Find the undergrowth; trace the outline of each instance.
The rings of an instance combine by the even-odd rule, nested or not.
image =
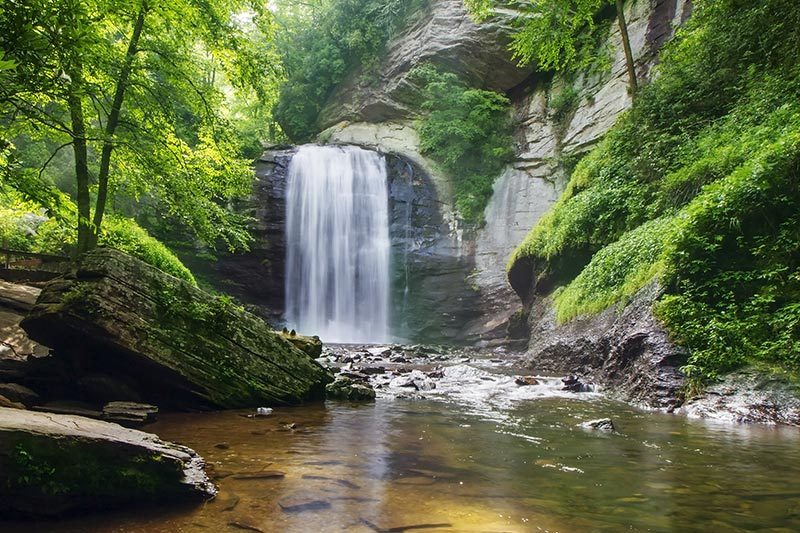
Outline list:
[[[558,319],[564,321],[585,313],[595,313],[625,300],[654,278],[660,280],[664,293],[654,308],[676,340],[691,350],[683,372],[697,384],[746,364],[765,364],[800,370],[800,87],[800,67],[796,58],[800,43],[800,4],[789,0],[771,0],[755,3],[738,0],[703,0],[696,3],[693,16],[662,55],[656,80],[641,90],[634,105],[589,155],[575,167],[565,193],[516,250],[508,267],[523,259],[537,269],[530,276],[540,279],[554,276],[557,265],[578,262],[578,273],[556,295]]]

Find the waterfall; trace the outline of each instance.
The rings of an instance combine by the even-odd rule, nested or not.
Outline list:
[[[390,249],[387,180],[385,159],[378,153],[351,146],[307,146],[301,147],[290,163],[288,173],[286,232],[287,239],[286,314],[287,322],[301,333],[320,336],[325,342],[352,343],[382,343],[388,341],[390,266]]]

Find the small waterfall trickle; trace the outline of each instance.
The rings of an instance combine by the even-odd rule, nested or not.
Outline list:
[[[381,343],[389,341],[390,246],[386,162],[381,154],[351,146],[309,146],[302,146],[289,164],[288,177],[286,230],[287,240],[286,305],[287,322],[302,333],[319,336],[326,342],[351,343]]]

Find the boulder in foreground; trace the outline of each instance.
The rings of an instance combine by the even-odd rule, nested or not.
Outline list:
[[[204,472],[202,459],[191,449],[162,441],[154,435],[104,422],[80,417],[0,408],[0,514],[55,515],[70,511],[112,507],[139,502],[203,501],[215,495],[216,490]]]
[[[184,409],[231,408],[294,404],[323,398],[325,386],[333,377],[308,355],[273,330],[264,321],[235,305],[227,298],[214,296],[116,250],[99,249],[81,256],[70,273],[47,284],[32,310],[21,325],[32,338],[54,349],[57,356],[68,360],[73,372],[82,375],[92,372],[104,374],[123,380],[139,394],[143,401],[165,407]]]

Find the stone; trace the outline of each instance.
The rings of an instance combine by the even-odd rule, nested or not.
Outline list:
[[[613,422],[610,418],[604,418],[600,419],[594,420],[584,422],[579,425],[581,428],[605,432],[614,432],[616,429]]]
[[[409,79],[409,72],[417,65],[431,63],[447,70],[459,72],[468,83],[475,87],[506,91],[522,82],[533,71],[532,67],[519,68],[507,48],[509,40],[507,21],[495,21],[477,24],[471,19],[461,0],[431,0],[400,34],[389,42],[376,72],[370,71],[368,76],[359,70],[351,73],[330,98],[319,119],[320,125],[324,128],[342,121],[382,122],[394,118],[414,118],[418,111],[417,97],[419,88]]]
[[[522,386],[532,386],[539,385],[539,381],[535,377],[531,376],[520,376],[515,378],[515,384]]]
[[[40,398],[38,394],[29,388],[19,384],[13,383],[0,383],[0,394],[13,402],[17,402],[23,404],[28,407],[31,407],[40,403]]]
[[[352,401],[374,401],[376,397],[375,391],[369,384],[362,382],[357,382],[345,376],[339,375],[334,382],[327,385],[326,390],[328,399],[334,399]]]
[[[107,421],[118,423],[127,427],[136,427],[150,423],[155,421],[159,410],[158,407],[152,405],[133,402],[127,402],[115,401],[107,404],[103,407],[102,418]]]
[[[578,373],[609,390],[618,398],[655,408],[668,410],[678,401],[685,378],[679,369],[686,361],[686,351],[671,340],[668,332],[652,313],[652,305],[661,293],[661,287],[654,282],[640,290],[622,310],[612,307],[595,315],[578,317],[564,324],[557,323],[552,297],[536,297],[530,308],[531,339],[525,359],[525,366],[543,374]]]
[[[97,409],[95,405],[84,402],[72,400],[53,400],[33,407],[32,410],[42,412],[64,415],[72,415],[95,419],[103,419],[103,413]]]
[[[333,378],[321,365],[274,331],[262,319],[119,251],[101,248],[81,256],[68,274],[46,284],[35,306],[21,325],[32,338],[53,348],[57,354],[90,371],[125,378],[147,403],[180,409],[242,408],[268,404],[297,404],[323,397],[325,384]]]
[[[283,512],[293,514],[311,511],[316,511],[330,508],[331,504],[327,501],[321,500],[309,500],[311,501],[296,502],[280,501],[279,505]]]
[[[21,403],[12,401],[4,396],[0,395],[0,407],[19,409],[26,409],[25,405]]]
[[[242,473],[234,474],[231,478],[238,480],[254,480],[277,479],[281,479],[285,477],[285,473],[280,471],[268,470],[264,470],[264,471],[248,473]]]
[[[279,332],[280,335],[306,354],[315,359],[319,357],[322,353],[322,342],[318,336],[308,336],[300,335],[295,332],[295,334]]]
[[[71,511],[183,501],[199,502],[214,496],[217,492],[203,470],[203,460],[191,449],[159,440],[157,436],[106,422],[73,416],[0,408],[0,512],[30,515],[56,515]]]
[[[784,425],[800,427],[800,386],[787,376],[751,367],[746,367],[721,376],[718,382],[710,385],[702,394],[688,399],[684,404],[676,403],[671,411],[692,417],[736,423],[757,423],[771,425]]]

